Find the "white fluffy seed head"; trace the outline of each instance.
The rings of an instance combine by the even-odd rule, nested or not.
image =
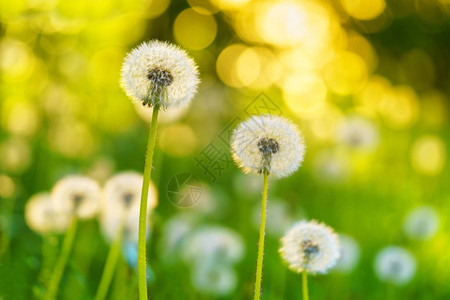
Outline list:
[[[234,161],[247,173],[254,173],[261,174],[266,168],[269,173],[278,178],[289,176],[298,169],[303,160],[305,148],[303,140],[296,126],[286,119],[281,117],[270,115],[262,115],[260,116],[255,116],[239,124],[234,131],[231,142]]]
[[[100,197],[101,189],[97,182],[90,178],[82,176],[75,176],[67,176],[58,181],[52,189],[51,197],[57,211],[67,213],[70,215],[83,219],[88,219],[93,217],[97,214],[100,204]]]
[[[440,222],[439,215],[436,210],[432,207],[428,206],[422,206],[414,209],[409,212],[405,219],[403,226],[404,231],[406,235],[410,238],[418,240],[428,240],[432,238],[438,231]]]
[[[411,281],[411,280],[415,274],[416,268],[416,261],[414,255],[409,251],[401,247],[395,246],[390,246],[381,250],[376,257],[375,262],[375,269],[376,273],[380,280],[392,283],[398,285],[402,285],[406,284]]]
[[[330,227],[312,220],[311,222],[301,221],[294,225],[281,240],[282,246],[279,250],[282,258],[284,259],[290,269],[299,273],[305,270],[309,273],[325,273],[336,264],[340,254],[340,247],[338,237]]]
[[[110,242],[119,231],[121,224],[124,228],[124,240],[129,241],[137,241],[139,222],[139,212],[142,189],[143,177],[140,173],[130,171],[116,174],[105,183],[101,205],[100,215],[101,229]],[[150,215],[151,211],[157,206],[157,190],[150,181],[148,196],[147,215]],[[151,223],[147,221],[147,226]]]
[[[54,204],[49,193],[40,193],[31,197],[25,206],[25,220],[28,226],[33,230],[41,234],[56,233],[60,233],[66,230],[69,224],[71,219],[69,215],[59,212],[55,209]]]
[[[145,106],[152,106],[159,105],[164,108],[180,106],[187,106],[196,93],[200,81],[197,66],[184,50],[169,43],[152,40],[153,41],[143,43],[129,53],[126,57],[121,70],[121,84],[125,92],[132,100],[140,102]]]

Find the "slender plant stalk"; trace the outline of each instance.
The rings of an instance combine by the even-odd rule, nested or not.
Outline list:
[[[74,240],[76,233],[78,223],[78,219],[75,215],[72,220],[71,224],[67,231],[63,241],[61,253],[57,261],[51,278],[49,283],[48,288],[46,295],[44,299],[47,300],[52,300],[56,298],[60,281],[69,258]]]
[[[157,121],[159,109],[159,105],[154,105],[148,141],[146,158],[145,162],[143,183],[142,190],[141,200],[140,204],[139,225],[138,250],[138,278],[139,300],[147,300],[147,287],[146,264],[146,244],[147,210],[148,193],[151,175],[153,158],[154,149],[156,137],[156,133]]]
[[[260,225],[259,241],[258,245],[257,266],[254,297],[255,300],[259,300],[261,292],[262,272],[263,263],[264,249],[265,230],[266,214],[267,199],[268,181],[268,173],[266,169],[264,172],[264,180],[262,198],[261,218]]]
[[[305,269],[302,273],[302,284],[303,296],[303,300],[309,300],[308,287],[307,272]]]
[[[95,300],[103,300],[107,295],[110,284],[113,277],[116,265],[121,251],[122,241],[124,233],[124,217],[122,217],[122,220],[109,251],[104,269],[96,295]]]

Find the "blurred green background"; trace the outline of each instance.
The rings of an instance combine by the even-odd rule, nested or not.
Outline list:
[[[450,299],[450,239],[447,220],[450,210],[450,178],[448,170],[450,59],[450,0],[379,0],[299,1],[199,0],[180,1],[94,0],[0,0],[0,67],[1,71],[0,136],[0,299],[33,299],[37,296],[56,258],[62,237],[58,235],[42,236],[29,229],[24,220],[24,204],[34,193],[50,190],[57,180],[67,174],[84,174],[102,182],[117,172],[131,170],[142,172],[148,131],[148,114],[128,99],[119,86],[120,69],[125,54],[144,40],[157,39],[171,41],[186,49],[199,65],[202,81],[199,92],[188,109],[163,113],[159,123],[157,149],[152,177],[159,191],[159,204],[152,217],[151,237],[149,241],[149,264],[154,272],[148,288],[153,299],[252,299],[256,260],[261,177],[242,174],[230,160],[229,130],[252,114],[275,113],[291,118],[303,132],[307,149],[304,165],[291,177],[269,183],[269,214],[263,278],[263,299],[301,299],[301,277],[287,270],[277,253],[281,234],[294,221],[309,217],[325,222],[339,232],[352,236],[359,245],[361,257],[351,270],[310,277],[310,299],[386,299],[388,290],[392,299]],[[181,259],[183,250],[167,243],[171,233],[167,224],[174,220],[186,220],[191,226],[175,225],[188,232],[202,226],[224,226],[240,234],[246,250],[243,259],[232,267],[237,280],[234,288],[220,296],[199,291],[192,282],[192,266]],[[90,299],[95,293],[109,247],[95,218],[80,225],[72,255],[60,288],[60,299]],[[411,283],[398,287],[380,281],[373,270],[374,259],[379,250],[388,245],[399,245],[411,251],[417,259],[417,271]],[[410,210],[421,205],[434,206],[440,217],[438,232],[425,241],[409,239],[403,230],[405,217]],[[193,174],[202,184],[201,204],[179,208],[168,198],[168,184],[179,173]],[[135,299],[137,294],[136,271],[121,258],[109,295],[110,299]],[[223,160],[214,160],[206,171],[200,163],[213,145]]]

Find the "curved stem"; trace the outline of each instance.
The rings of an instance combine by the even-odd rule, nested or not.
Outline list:
[[[260,225],[259,241],[258,246],[257,266],[255,286],[254,299],[256,300],[260,299],[261,290],[262,274],[263,261],[264,251],[265,227],[266,217],[267,195],[268,185],[268,172],[265,168],[264,173],[264,180],[262,198],[261,218]]]
[[[153,109],[152,117],[147,147],[147,153],[145,162],[143,183],[140,206],[139,223],[138,252],[138,277],[139,299],[142,300],[147,300],[147,287],[146,264],[146,244],[147,210],[147,205],[149,186],[150,182],[153,158],[154,149],[156,137],[156,133],[157,121],[159,109],[159,105],[155,105]]]
[[[76,232],[77,229],[78,219],[75,215],[72,220],[71,224],[66,233],[63,243],[61,253],[57,261],[51,278],[49,283],[48,288],[46,295],[44,299],[47,300],[52,300],[56,298],[60,281],[71,252],[72,247]]]
[[[308,289],[307,272],[305,269],[302,274],[302,284],[303,296],[303,300],[309,300]]]
[[[124,223],[122,217],[122,220],[109,251],[104,269],[96,295],[95,300],[104,300],[108,292],[109,287],[114,274],[115,269],[121,250],[122,240],[124,232]]]

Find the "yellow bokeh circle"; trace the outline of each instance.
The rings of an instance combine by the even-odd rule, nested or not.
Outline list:
[[[446,150],[445,145],[441,138],[431,135],[426,135],[417,139],[413,144],[411,151],[411,163],[414,169],[419,173],[423,175],[431,176],[435,176],[440,174],[445,166],[446,158]]]
[[[180,13],[175,20],[173,28],[175,39],[184,47],[191,50],[200,50],[205,48],[213,42],[217,33],[217,23],[212,15],[202,14],[192,8],[188,8]]]

